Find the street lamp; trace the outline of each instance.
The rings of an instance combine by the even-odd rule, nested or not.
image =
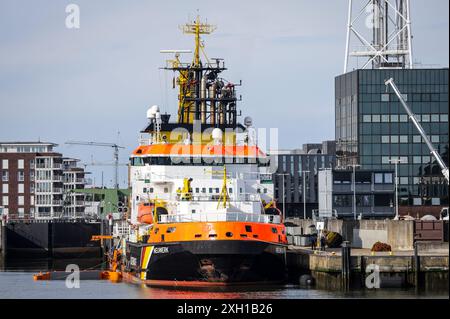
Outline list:
[[[394,220],[398,220],[399,216],[398,211],[398,173],[398,168],[397,168],[399,163],[403,163],[405,161],[400,160],[400,158],[393,158],[395,159],[391,159],[387,160],[391,163],[394,163],[395,169],[395,215]]]
[[[283,189],[282,187],[283,205],[283,214],[282,219],[283,217],[283,223],[285,219],[285,181],[284,176],[289,175],[291,174],[285,173],[277,173],[276,175],[282,176],[282,183]]]
[[[304,218],[306,221],[306,174],[304,173],[310,173],[310,171],[306,170],[302,170],[303,180],[303,198],[304,214]]]
[[[355,168],[362,166],[359,164],[351,164],[353,165],[348,165],[348,167],[352,167],[353,169],[353,176],[352,180],[353,192],[353,204],[354,220],[357,220],[356,207],[356,175]]]

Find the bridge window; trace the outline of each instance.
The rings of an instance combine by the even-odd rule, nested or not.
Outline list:
[[[245,225],[245,228],[246,232],[252,232],[252,226],[250,225]]]
[[[233,235],[233,233],[232,232],[228,232],[224,235],[226,235],[226,237],[232,237]]]
[[[168,229],[167,227],[166,233],[174,233],[176,229],[176,227],[169,227]]]
[[[272,232],[272,233],[277,234],[278,232],[277,233],[277,228],[273,227],[271,228]]]

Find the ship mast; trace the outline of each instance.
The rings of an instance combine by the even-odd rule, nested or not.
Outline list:
[[[219,74],[226,69],[221,58],[212,59],[215,61],[211,63],[204,52],[204,45],[202,42],[201,35],[206,34],[211,34],[217,27],[201,21],[198,15],[195,21],[179,26],[184,34],[194,34],[195,46],[192,63],[184,63],[179,60],[179,54],[176,55],[174,60],[168,60],[168,65],[164,69],[173,71],[179,73],[174,82],[174,88],[176,83],[179,89],[178,102],[178,124],[192,124],[196,121],[200,121],[203,124],[208,124],[213,127],[226,128],[235,128],[237,124],[237,112],[236,105],[237,101],[235,89],[236,84],[231,83],[219,77]],[[203,63],[200,56],[201,51],[207,60]]]

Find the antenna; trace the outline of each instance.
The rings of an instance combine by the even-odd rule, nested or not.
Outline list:
[[[375,68],[413,68],[411,24],[410,13],[410,0],[349,0],[348,5],[348,15],[346,45],[344,67],[344,74],[348,71],[349,63],[349,59],[354,57],[359,58],[363,58],[366,60],[361,69],[370,67]],[[357,46],[351,49],[353,39],[357,40]],[[371,41],[367,40],[367,36],[371,36]],[[353,12],[357,12],[356,16]]]

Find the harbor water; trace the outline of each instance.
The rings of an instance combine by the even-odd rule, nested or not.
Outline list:
[[[70,263],[75,261],[62,261],[58,264],[52,261],[45,260],[41,261],[16,261],[5,265],[0,273],[0,299],[19,299],[24,298],[43,299],[163,299],[293,299],[368,298],[394,299],[399,298],[448,298],[449,294],[448,290],[423,292],[415,290],[414,288],[362,289],[351,290],[346,292],[334,289],[326,289],[304,288],[294,284],[267,287],[263,286],[215,288],[159,288],[123,282],[113,283],[107,280],[81,280],[78,288],[68,288],[64,280],[46,281],[33,281],[33,274],[40,271],[46,271],[50,269],[62,269],[64,263]],[[84,260],[83,262],[77,261],[81,269],[94,269],[102,266],[100,260]]]

